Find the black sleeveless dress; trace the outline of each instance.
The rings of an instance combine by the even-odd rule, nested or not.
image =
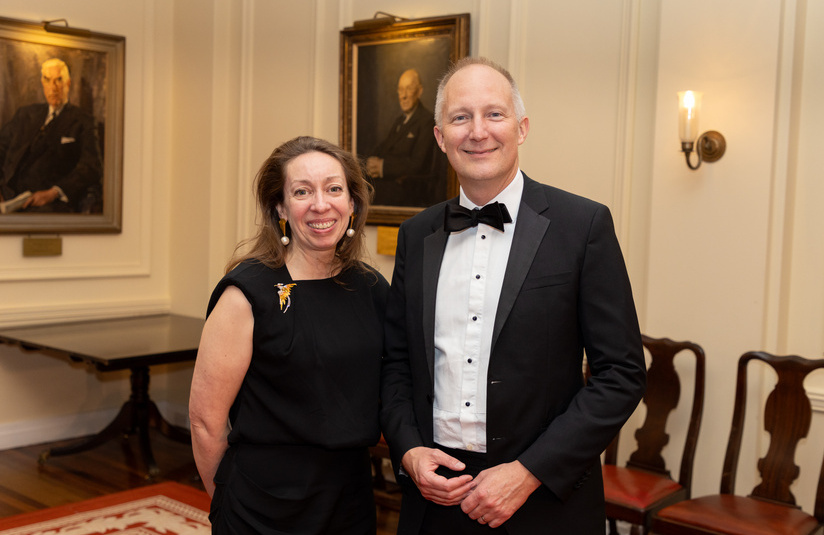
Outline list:
[[[368,447],[379,441],[379,388],[383,333],[383,319],[388,283],[379,273],[350,270],[333,279],[292,281],[286,267],[271,269],[251,260],[235,268],[218,283],[208,306],[210,313],[226,286],[238,286],[251,304],[254,317],[253,352],[250,366],[230,412],[229,447],[217,470],[210,517],[213,534],[374,534],[376,526]]]

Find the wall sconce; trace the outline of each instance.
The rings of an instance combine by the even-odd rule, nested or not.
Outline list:
[[[708,131],[698,136],[698,121],[701,104],[702,93],[693,91],[678,92],[679,108],[679,132],[682,150],[685,154],[686,162],[690,169],[695,170],[699,168],[702,162],[714,162],[722,157],[726,149],[726,142],[724,136],[716,131]],[[693,151],[697,153],[698,163],[693,166],[690,156]]]

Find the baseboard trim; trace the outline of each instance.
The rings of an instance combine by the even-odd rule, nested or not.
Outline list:
[[[114,419],[120,408],[88,412],[72,415],[67,415],[41,419],[0,424],[0,450],[10,449],[86,436],[99,432]],[[188,428],[188,408],[184,405],[174,404],[166,402],[157,402],[158,408],[166,420],[175,425]]]

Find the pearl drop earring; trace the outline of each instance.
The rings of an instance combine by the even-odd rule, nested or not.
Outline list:
[[[286,226],[287,222],[285,219],[281,218],[279,221],[279,225],[281,230],[282,236],[280,240],[284,246],[286,246],[290,243],[290,239],[286,234]]]
[[[346,235],[351,238],[355,235],[355,231],[353,227],[355,215],[354,213],[350,215],[350,222],[349,227],[346,232]]]

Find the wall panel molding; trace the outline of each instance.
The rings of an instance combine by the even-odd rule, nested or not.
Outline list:
[[[171,309],[170,301],[166,299],[157,299],[153,300],[139,300],[98,303],[91,302],[79,304],[69,304],[8,307],[0,310],[0,328],[35,325],[103,319],[112,319],[122,317],[151,315],[169,313]]]
[[[623,0],[621,31],[621,42],[619,56],[618,90],[616,108],[617,113],[615,138],[612,211],[619,239],[624,245],[630,240],[630,206],[632,185],[632,170],[633,162],[632,153],[635,136],[635,99],[638,84],[637,73],[639,34],[640,0]]]
[[[109,264],[98,262],[91,264],[78,264],[70,266],[46,267],[33,268],[25,265],[10,267],[3,267],[2,281],[34,281],[80,279],[114,278],[131,277],[144,277],[150,274],[148,251],[147,256],[128,263],[119,264],[115,262]]]
[[[792,240],[793,194],[797,169],[797,148],[798,144],[803,66],[803,28],[800,32],[797,27],[803,23],[803,1],[799,7],[795,0],[787,0],[783,5],[779,33],[778,68],[776,74],[775,124],[773,137],[768,236],[768,247],[762,346],[768,350],[782,353],[786,351],[788,306],[792,253]]]
[[[148,277],[152,270],[153,185],[158,171],[156,163],[158,157],[152,143],[155,134],[154,91],[156,83],[154,64],[157,51],[154,46],[156,1],[145,0],[131,4],[127,11],[131,14],[132,24],[126,29],[123,18],[130,16],[119,13],[104,22],[81,22],[96,20],[98,10],[87,3],[76,3],[62,7],[60,15],[83,27],[91,27],[95,30],[125,36],[127,40],[125,70],[126,75],[122,162],[123,170],[123,231],[116,234],[62,234],[63,254],[53,257],[24,258],[21,254],[23,235],[0,235],[0,283],[31,283],[110,278]],[[30,19],[25,12],[12,6],[4,15],[15,18]],[[33,299],[41,299],[38,290],[45,287],[33,286]],[[43,6],[44,13],[54,11],[55,7]]]
[[[254,100],[255,16],[255,6],[256,0],[243,0],[242,11],[240,86],[240,101],[238,105],[239,122],[237,200],[236,243],[251,236],[254,232],[256,208],[253,197],[249,194],[252,190],[253,175],[252,154],[252,140],[254,109]]]

